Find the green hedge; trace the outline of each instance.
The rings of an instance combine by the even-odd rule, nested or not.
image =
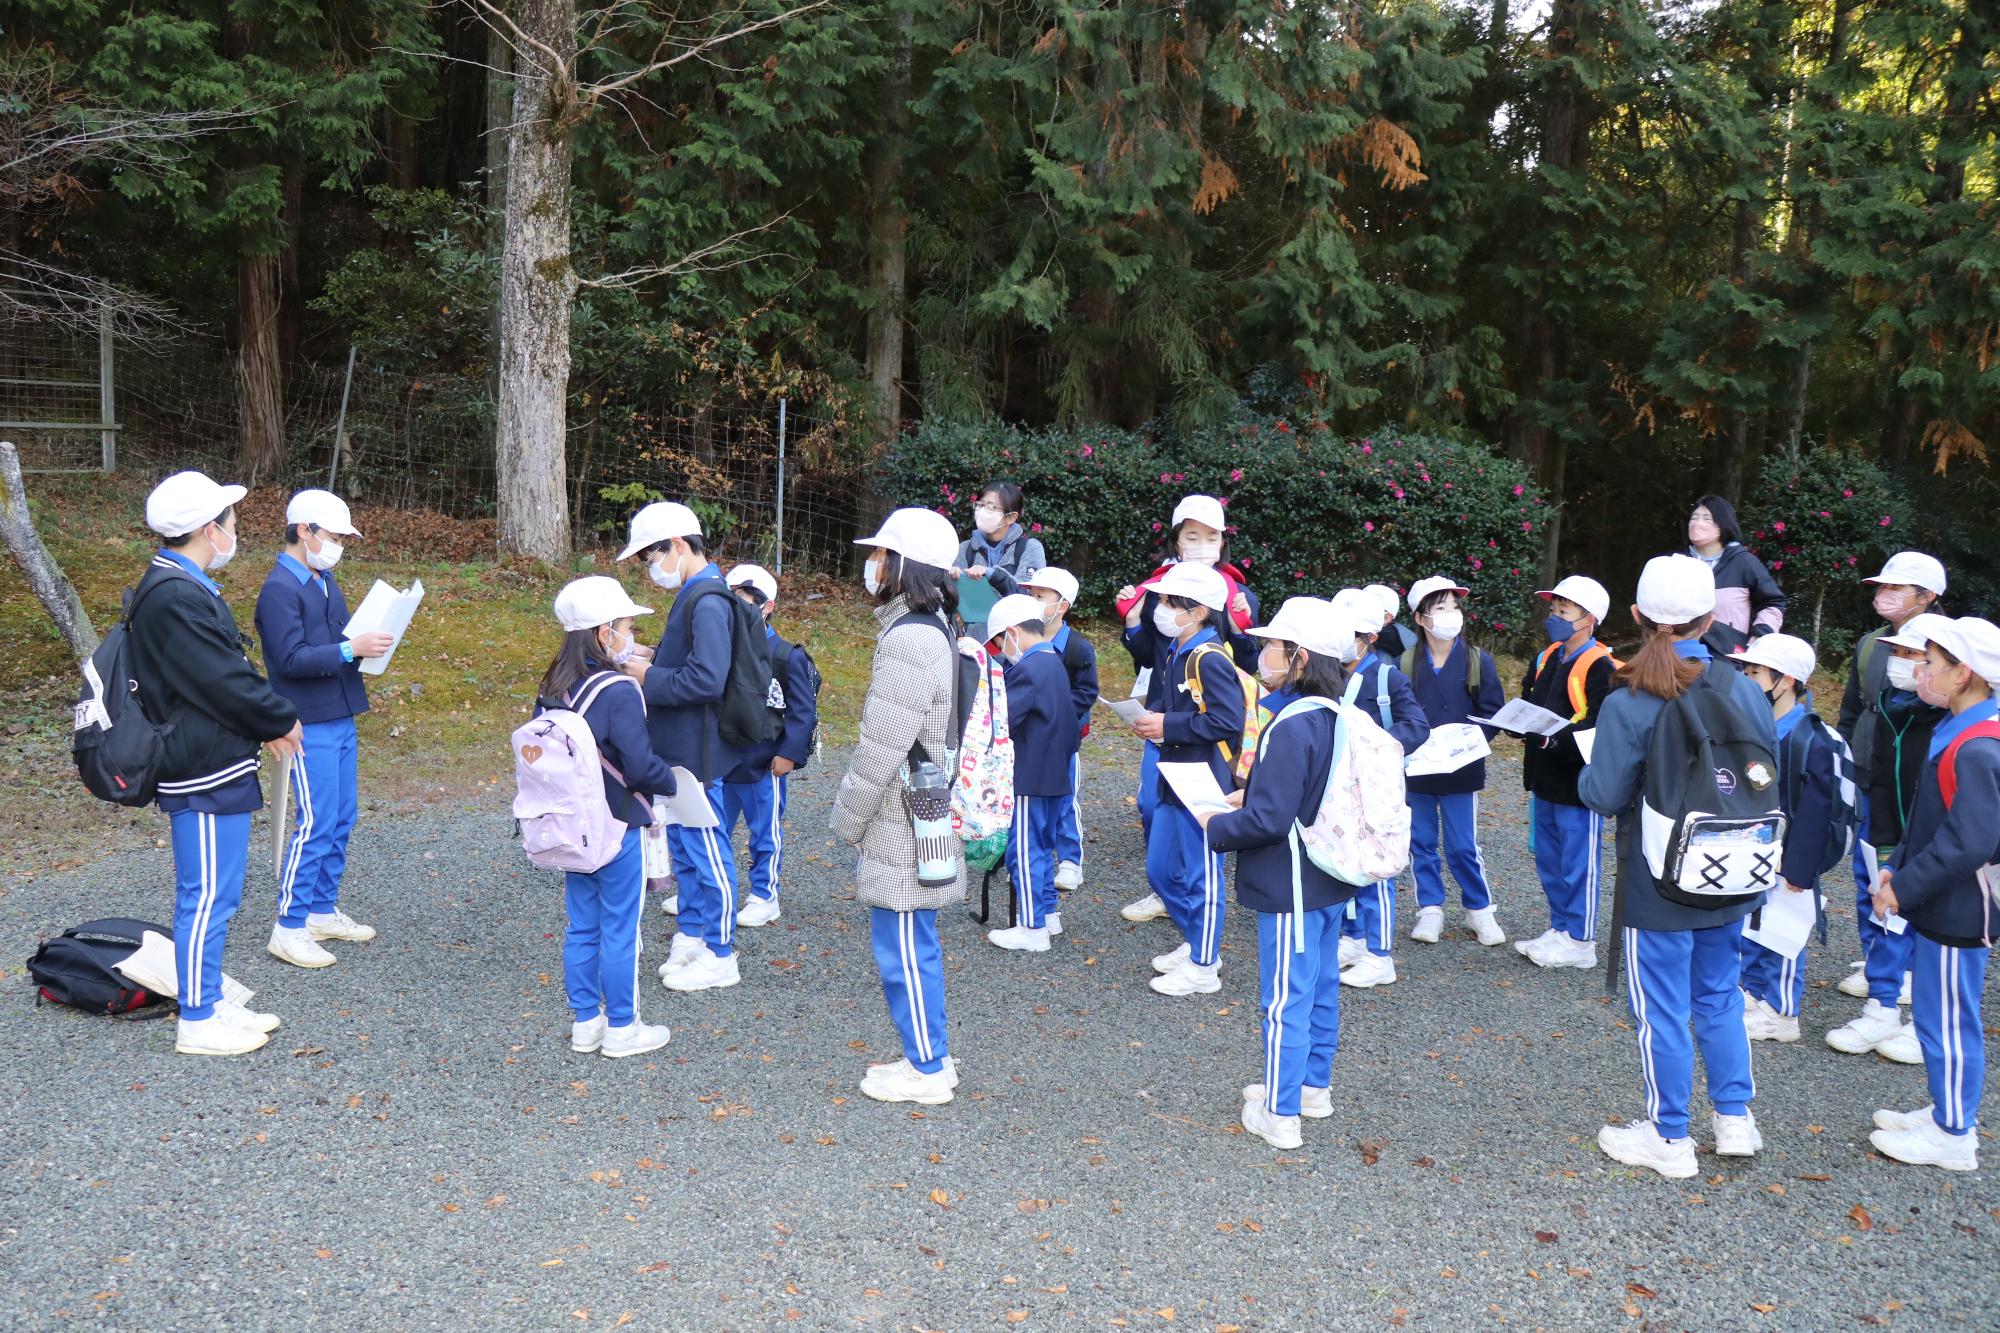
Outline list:
[[[1467,621],[1508,637],[1541,620],[1532,599],[1542,523],[1551,510],[1524,467],[1474,445],[1386,428],[1361,437],[1338,437],[1322,425],[1263,418],[1165,439],[1103,427],[1030,430],[999,423],[926,423],[902,439],[885,461],[884,488],[899,503],[934,507],[967,533],[979,487],[992,477],[1017,480],[1026,490],[1024,522],[1042,539],[1051,560],[1079,576],[1085,613],[1101,614],[1116,588],[1151,570],[1163,556],[1166,529],[1176,500],[1188,493],[1216,494],[1228,505],[1230,551],[1271,615],[1287,595],[1329,595],[1341,586],[1380,582],[1405,590],[1416,578],[1439,572],[1472,589]]]

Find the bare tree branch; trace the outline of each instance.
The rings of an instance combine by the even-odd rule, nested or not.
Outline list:
[[[108,314],[114,335],[141,345],[155,345],[196,332],[196,326],[164,303],[94,276],[67,270],[0,248],[0,327],[17,322],[54,327],[70,335],[94,338],[99,334],[101,320]]]
[[[780,252],[763,252],[735,257],[725,262],[710,262],[736,247],[746,238],[770,229],[788,220],[792,216],[789,212],[772,218],[754,227],[740,230],[664,264],[637,267],[586,279],[579,279],[579,287],[607,290],[631,288],[659,278],[695,272],[716,272],[779,256]]]
[[[664,59],[658,59],[616,78],[580,86],[578,96],[586,102],[595,102],[632,84],[700,55],[713,48],[749,34],[784,23],[803,14],[825,7],[829,0],[810,0],[810,2],[755,22],[691,42],[677,54]]]

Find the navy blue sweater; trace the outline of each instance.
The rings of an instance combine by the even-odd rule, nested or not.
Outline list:
[[[1031,646],[1019,660],[1004,667],[1009,729],[1014,747],[1014,788],[1018,796],[1059,797],[1072,795],[1070,760],[1077,753],[1079,738],[1067,674],[1051,644],[1045,643]]]
[[[1295,821],[1309,826],[1318,812],[1333,761],[1337,715],[1330,709],[1314,708],[1270,724],[1260,739],[1257,762],[1251,773],[1241,809],[1218,814],[1207,825],[1208,842],[1213,851],[1236,852],[1235,889],[1238,902],[1255,911],[1277,913],[1293,910],[1292,860],[1287,836]],[[1309,911],[1336,906],[1354,897],[1361,887],[1340,881],[1318,868],[1301,849],[1299,867],[1303,907]]]
[[[1068,676],[1071,698],[1081,736],[1088,735],[1091,711],[1101,693],[1094,647],[1077,631],[1065,623],[1051,639],[1051,645],[1062,659]]]
[[[717,714],[731,663],[733,609],[720,570],[712,561],[684,584],[670,608],[652,664],[644,679],[644,696],[648,710],[646,719],[654,750],[667,764],[685,767],[704,785],[721,777],[725,762]],[[698,587],[713,579],[713,590]]]
[[[1206,762],[1225,793],[1235,786],[1230,763],[1222,757],[1218,743],[1240,744],[1245,720],[1241,688],[1227,653],[1204,653],[1198,665],[1206,712],[1199,711],[1185,682],[1189,655],[1203,643],[1216,643],[1215,631],[1205,626],[1185,644],[1174,648],[1163,670],[1156,670],[1154,685],[1163,695],[1163,736],[1160,746],[1160,762]],[[1169,783],[1160,781],[1158,797],[1160,804],[1185,808]]]
[[[1453,641],[1444,665],[1435,669],[1426,643],[1420,640],[1415,650],[1411,686],[1430,727],[1467,723],[1472,716],[1491,717],[1506,703],[1494,660],[1484,650],[1471,647],[1461,639]],[[1451,773],[1407,778],[1406,789],[1417,794],[1442,795],[1480,791],[1485,786],[1485,761],[1481,759]],[[1476,699],[1467,689],[1471,653],[1477,652],[1481,668],[1480,688]],[[1481,728],[1490,743],[1495,733],[1495,728]]]
[[[601,757],[624,776],[623,786],[607,771],[601,773],[606,801],[614,815],[630,827],[652,825],[651,797],[675,795],[677,783],[668,765],[656,755],[647,735],[647,713],[640,689],[615,681],[602,688],[582,714],[598,746]],[[604,663],[587,662],[591,674],[573,686],[563,704],[570,705],[583,697],[596,676],[609,669]],[[536,716],[548,710],[544,701],[537,700]]]
[[[784,679],[779,682],[784,692],[785,704],[781,733],[776,740],[745,751],[725,746],[729,766],[722,779],[727,783],[744,784],[768,778],[774,756],[789,759],[795,768],[803,766],[811,756],[817,719],[817,701],[813,681],[814,672],[811,656],[802,645],[792,645],[787,662],[773,665],[783,669]],[[781,641],[775,631],[766,625],[766,643],[771,652],[778,653]]]
[[[1784,799],[1793,791],[1793,745],[1789,739],[1800,726],[1811,727],[1806,718],[1813,706],[1809,690],[1792,710],[1774,724],[1778,739],[1779,792],[1788,823],[1780,871],[1786,882],[1802,889],[1813,887],[1819,877],[1818,862],[1827,845],[1828,831],[1837,802],[1838,760],[1833,744],[1814,727],[1805,758],[1804,782],[1799,785],[1796,809]]]
[[[330,572],[315,574],[289,554],[281,554],[260,590],[255,610],[255,622],[272,688],[296,705],[302,723],[330,722],[366,712],[370,706],[357,662],[344,662],[341,649],[349,614],[340,588]]]
[[[1160,599],[1156,592],[1147,592],[1141,604],[1139,624],[1122,630],[1122,641],[1132,659],[1136,672],[1165,660],[1172,642],[1159,632],[1152,620]],[[1229,650],[1235,661],[1247,671],[1256,674],[1256,657],[1261,653],[1265,640],[1248,634],[1236,634],[1230,613],[1210,610],[1207,626]],[[1161,686],[1157,669],[1145,701],[1152,711],[1161,711],[1161,700],[1156,696]],[[1252,626],[1260,619],[1260,603],[1255,593],[1246,587],[1241,589],[1249,605]]]
[[[1926,937],[1949,947],[1979,947],[1991,932],[2000,934],[2000,921],[1988,921],[1975,875],[1981,866],[2000,861],[2000,741],[1980,737],[1966,742],[1956,753],[1956,795],[1947,811],[1939,780],[1939,759],[1952,738],[1977,721],[1994,719],[2000,711],[1990,699],[1940,724],[1931,738],[1929,759],[1921,779],[1906,834],[1894,857],[1892,883],[1901,916]]]
[[[1402,747],[1407,756],[1428,741],[1430,724],[1409,680],[1394,661],[1375,651],[1357,663],[1353,677],[1359,682],[1352,696]],[[1381,709],[1386,698],[1389,717],[1384,719]]]

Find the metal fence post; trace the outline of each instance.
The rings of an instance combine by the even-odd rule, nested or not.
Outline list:
[[[774,553],[775,575],[782,575],[783,569],[786,471],[787,398],[781,396],[778,403],[777,447],[777,480],[775,525],[776,529]]]
[[[107,473],[115,472],[117,465],[117,433],[115,425],[113,323],[109,305],[100,306],[99,335],[99,378],[101,458],[103,470]]]
[[[350,396],[357,351],[357,346],[350,344],[341,401],[337,420],[336,433],[326,489],[334,492],[340,458],[344,443],[344,427]]]

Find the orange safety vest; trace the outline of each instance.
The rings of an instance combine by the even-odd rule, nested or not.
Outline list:
[[[1611,654],[1611,650],[1601,643],[1593,642],[1569,667],[1567,682],[1568,694],[1573,710],[1571,722],[1581,722],[1588,713],[1586,685],[1590,668],[1598,660],[1608,658],[1615,670],[1625,665]],[[1550,644],[1536,659],[1536,680],[1540,680],[1544,669],[1561,648],[1561,644]]]

